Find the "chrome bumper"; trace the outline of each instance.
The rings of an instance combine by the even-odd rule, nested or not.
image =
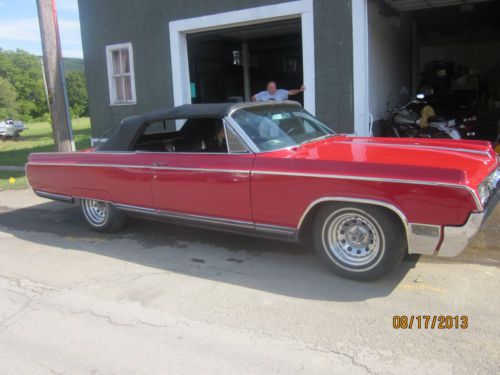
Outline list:
[[[467,245],[469,240],[477,233],[483,223],[494,209],[498,202],[499,198],[499,191],[498,188],[490,198],[485,210],[483,212],[471,213],[465,225],[459,227],[443,226],[443,239],[441,245],[435,254],[439,256],[447,257],[451,257],[459,255],[464,250]]]

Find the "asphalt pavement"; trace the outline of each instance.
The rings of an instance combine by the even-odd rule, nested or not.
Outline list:
[[[500,206],[496,209],[463,254],[453,259],[408,256],[398,270],[384,279],[370,283],[354,282],[337,277],[305,246],[136,219],[131,219],[122,231],[112,234],[95,233],[84,225],[77,207],[36,197],[30,190],[0,192],[0,374],[108,374],[113,373],[184,374],[333,373],[366,374],[500,374],[500,327],[498,323],[500,276]],[[392,317],[396,316],[468,316],[468,328],[436,329],[394,329]]]

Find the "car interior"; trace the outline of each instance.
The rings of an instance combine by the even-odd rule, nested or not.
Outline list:
[[[187,119],[180,130],[174,130],[176,125],[170,126],[166,126],[166,121],[157,122],[149,124],[138,139],[133,149],[136,151],[161,152],[185,152],[226,153],[228,152],[223,123],[222,119],[203,118]]]

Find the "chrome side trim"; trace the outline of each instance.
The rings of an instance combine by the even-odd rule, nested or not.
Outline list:
[[[459,184],[451,183],[429,181],[398,179],[391,178],[369,177],[360,176],[340,175],[330,174],[312,173],[290,172],[262,171],[251,170],[251,175],[279,175],[299,177],[327,178],[330,179],[342,179],[366,181],[371,181],[395,183],[434,186],[439,186],[463,189],[469,191],[473,197],[476,204],[476,209],[481,210],[482,206],[480,201],[474,189],[473,189],[468,186]]]
[[[140,154],[144,154],[165,155],[199,155],[197,156],[204,155],[234,155],[247,154],[245,153],[238,153],[216,152],[181,152],[177,151],[173,152],[161,151],[150,151],[136,150],[138,151],[134,151],[134,153]]]
[[[209,224],[215,224],[228,226],[255,230],[254,224],[249,221],[245,221],[230,219],[219,218],[208,216],[181,213],[163,210],[159,210],[137,206],[117,203],[118,204],[114,204],[116,208],[126,211],[136,213],[152,215],[166,218],[199,222]]]
[[[231,173],[250,174],[250,170],[234,170],[222,169],[200,168],[177,167],[159,166],[152,166],[151,168],[154,170],[174,170],[185,171],[204,172],[225,173]]]
[[[185,214],[161,210],[157,210],[156,213],[157,215],[168,218],[185,220],[190,221],[203,222],[203,223],[223,225],[241,228],[251,229],[255,229],[254,224],[249,221],[243,221],[230,219],[226,219],[206,216],[190,214]]]
[[[392,147],[401,148],[407,148],[409,147],[414,148],[418,148],[435,150],[448,151],[468,153],[481,155],[490,156],[488,152],[489,151],[472,150],[460,148],[456,148],[439,146],[432,146],[420,145],[410,144],[406,145],[396,144],[390,144],[375,142],[366,143],[367,146],[373,145],[377,146],[394,148]],[[336,143],[349,144],[355,144],[355,143],[343,141],[339,141]]]
[[[260,224],[256,223],[255,228],[257,232],[261,232],[278,233],[290,236],[294,236],[297,234],[297,230],[295,228],[291,227],[280,226],[265,224]]]
[[[130,205],[120,204],[115,204],[116,207],[128,212],[144,214],[169,219],[176,221],[195,223],[213,226],[215,225],[235,230],[242,233],[264,236],[267,237],[284,239],[290,241],[298,241],[297,232],[296,228],[264,224],[255,224],[250,221],[220,218],[208,216],[182,213],[163,210],[158,210]]]
[[[281,226],[266,224],[256,224],[256,229],[264,231],[272,231],[281,232],[292,233],[296,232],[296,229],[292,227]]]
[[[122,204],[114,204],[115,207],[119,209],[131,212],[141,213],[150,214],[155,214],[156,210],[152,208],[148,208],[130,205]]]
[[[100,151],[96,150],[98,151],[86,152],[36,152],[33,154],[42,154],[51,155],[55,154],[60,155],[83,155],[88,153],[93,154],[111,155],[115,154],[120,155],[143,154],[166,154],[170,155],[175,154],[201,155],[227,155],[230,153],[218,152],[184,152],[150,151],[141,150],[123,151]]]
[[[114,168],[127,168],[142,169],[165,170],[172,170],[189,171],[204,172],[227,173],[238,173],[249,174],[251,170],[236,170],[209,168],[200,168],[178,167],[159,166],[141,165],[114,164],[101,164],[67,163],[40,163],[36,162],[34,163],[29,163],[30,165],[53,166],[80,167],[91,167]]]
[[[106,164],[74,163],[60,163],[40,162],[30,162],[29,165],[31,166],[35,165],[42,166],[55,166],[78,167],[98,167],[121,168],[126,168],[145,169],[149,169],[152,167],[148,165],[141,166],[139,165],[113,164]]]
[[[34,190],[35,194],[41,197],[58,201],[66,203],[72,203],[74,202],[74,198],[70,196],[46,192],[39,190]]]
[[[189,223],[199,224],[203,226],[209,225],[212,229],[214,225],[244,234],[257,235],[270,238],[279,239],[295,242],[298,240],[296,228],[271,225],[267,224],[255,224],[249,221],[219,218],[207,216],[181,213],[162,210],[156,210],[152,209],[120,204],[115,204],[116,207],[125,211],[136,213],[146,214],[160,218],[164,218],[175,221],[179,221],[184,224]]]
[[[78,151],[68,152],[34,152],[33,154],[54,155],[83,155],[88,153],[95,154],[122,154],[127,155],[136,153],[138,151],[103,151],[95,150],[97,151],[85,152]]]

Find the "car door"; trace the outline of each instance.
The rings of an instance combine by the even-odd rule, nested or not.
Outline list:
[[[160,152],[150,154],[152,167],[152,191],[154,204],[157,210],[163,215],[195,220],[246,227],[253,227],[250,186],[250,173],[254,159],[254,154],[249,152],[237,137],[233,130],[224,123],[227,142],[234,147],[224,152]]]

